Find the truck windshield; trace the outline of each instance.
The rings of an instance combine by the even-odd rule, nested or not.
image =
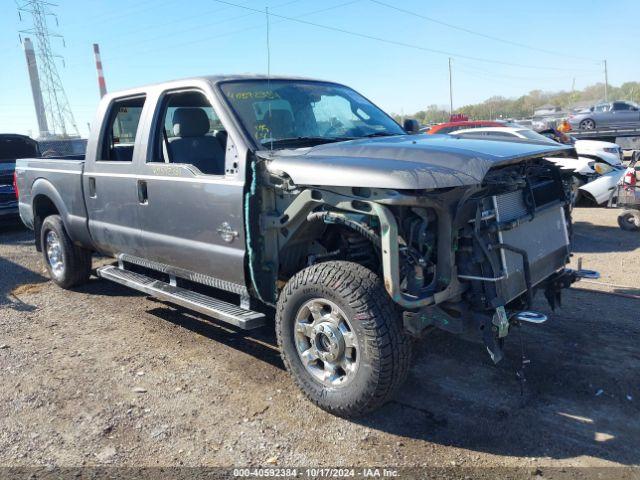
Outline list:
[[[221,84],[221,90],[245,128],[262,148],[276,148],[299,147],[344,140],[368,137],[406,134],[402,128],[390,117],[355,91],[341,85],[309,81],[277,80],[255,80],[250,81],[229,81]]]

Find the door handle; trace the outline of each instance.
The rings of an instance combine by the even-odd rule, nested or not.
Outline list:
[[[147,204],[148,202],[148,195],[147,182],[143,180],[138,180],[137,185],[137,189],[138,199],[140,204]]]
[[[96,188],[96,182],[95,177],[89,177],[88,180],[88,188],[89,192],[88,193],[90,198],[95,198],[97,197]]]

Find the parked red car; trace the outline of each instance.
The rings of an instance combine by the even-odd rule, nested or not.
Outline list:
[[[447,122],[434,126],[425,133],[432,134],[447,134],[457,130],[463,129],[487,127],[501,127],[505,125],[503,123],[492,121],[486,121],[482,120],[480,121],[463,121]]]

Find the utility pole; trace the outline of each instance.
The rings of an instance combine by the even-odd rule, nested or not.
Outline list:
[[[449,81],[450,111],[450,115],[454,114],[453,113],[453,104],[452,83],[452,60],[450,56],[448,60],[449,76]]]
[[[271,70],[271,62],[270,39],[270,25],[269,8],[265,6],[266,24],[266,47],[267,53],[267,76],[270,80]]]
[[[604,63],[604,69],[605,83],[604,88],[605,102],[608,102],[608,74],[607,65],[607,61],[605,58]]]
[[[47,17],[52,16],[58,20],[49,8],[56,5],[43,0],[27,0],[18,5],[18,13],[21,21],[23,13],[30,14],[32,21],[32,28],[21,30],[19,34],[26,34],[35,36],[37,49],[36,50],[38,75],[47,121],[47,125],[50,135],[60,134],[64,137],[68,136],[68,123],[75,134],[80,135],[56,66],[55,59],[61,57],[53,52],[51,47],[50,38],[55,37],[62,39],[61,35],[50,31],[47,22]],[[38,109],[37,101],[36,99],[36,109]]]

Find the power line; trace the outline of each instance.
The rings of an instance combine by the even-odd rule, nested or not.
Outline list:
[[[186,29],[176,31],[172,31],[159,36],[136,41],[137,45],[145,43],[153,42],[185,33],[189,33],[199,29],[208,28],[220,24],[230,22],[255,15],[255,13],[246,13],[244,14],[222,19],[213,22],[209,21],[203,24],[192,26]],[[138,35],[142,32],[156,29],[166,25],[175,25],[194,18],[201,19],[205,18],[209,13],[219,13],[233,7],[228,6],[221,8],[219,6],[215,9],[203,11],[198,14],[171,20],[167,22],[160,23],[154,22],[153,25],[143,28],[126,32],[122,34],[118,34],[118,39],[134,34]],[[275,5],[273,8],[277,8],[290,5],[303,0],[291,0],[286,2]],[[126,45],[131,42],[124,40],[113,44],[110,42],[106,44],[110,47],[121,45]]]
[[[352,31],[340,28],[277,14],[269,14],[273,17],[336,32],[345,34],[356,37],[377,41],[383,43],[439,54],[461,59],[473,60],[488,63],[525,68],[565,71],[568,69],[556,67],[548,67],[537,65],[527,65],[461,54],[454,53],[399,41],[387,39],[367,34]],[[229,2],[225,0],[211,0],[216,2],[259,13],[263,13],[262,11],[254,8]]]
[[[264,23],[259,25],[255,25],[235,30],[184,42],[177,44],[173,44],[167,47],[161,47],[144,50],[140,52],[136,52],[137,55],[151,53],[159,50],[164,51],[187,46],[212,40],[218,38],[226,36],[264,28]],[[356,3],[362,0],[352,0],[340,4],[304,13],[294,17],[296,19],[313,14],[322,13]],[[111,62],[115,62],[129,59],[120,57],[113,57],[105,60]],[[253,15],[255,13],[265,14],[264,10],[251,9],[253,13],[241,16],[242,17]],[[293,3],[298,0],[285,2],[275,6],[279,8]],[[269,17],[275,17],[282,18],[282,17],[269,11]],[[281,20],[278,22],[272,22],[272,24],[279,24],[285,20]]]
[[[483,74],[491,78],[502,79],[525,80],[534,80],[538,81],[553,80],[564,80],[577,77],[570,72],[568,72],[563,76],[543,77],[519,76],[499,73],[482,69],[472,65],[467,64],[463,64],[464,68],[458,67],[456,68],[461,68],[469,73],[476,74]],[[596,70],[588,72],[590,73],[586,75],[580,75],[579,78],[600,75],[600,71]]]
[[[533,46],[494,36],[490,35],[452,24],[412,11],[408,10],[377,0],[369,0],[373,3],[407,14],[453,29],[495,41],[515,46],[548,54],[553,55],[577,59],[597,63],[595,60],[589,58],[563,53],[557,51],[549,50]]]
[[[227,23],[236,20],[253,16],[256,13],[251,13],[245,14],[219,20],[214,22],[210,22],[205,24],[194,27],[190,27],[179,31],[175,31],[164,35],[152,38],[145,39],[141,41],[137,42],[137,44],[147,43],[165,39],[165,38],[190,32],[197,29],[205,28],[209,28],[212,26],[224,23]],[[301,0],[291,0],[276,5],[272,8],[278,8],[300,2]],[[202,19],[202,16],[197,17]]]
[[[99,18],[101,23],[109,23],[117,19],[137,17],[141,13],[151,9],[156,10],[160,7],[163,7],[172,3],[176,2],[176,0],[167,0],[163,2],[158,2],[158,0],[144,0],[136,3],[135,7],[139,7],[148,4],[153,4],[142,8],[126,9],[125,13],[121,13],[114,15],[105,15],[101,13],[91,13],[92,18]],[[82,20],[73,22],[65,22],[65,28],[79,26],[94,29],[96,25],[92,22],[88,22],[83,18]],[[113,8],[110,6],[107,12],[114,12]]]

